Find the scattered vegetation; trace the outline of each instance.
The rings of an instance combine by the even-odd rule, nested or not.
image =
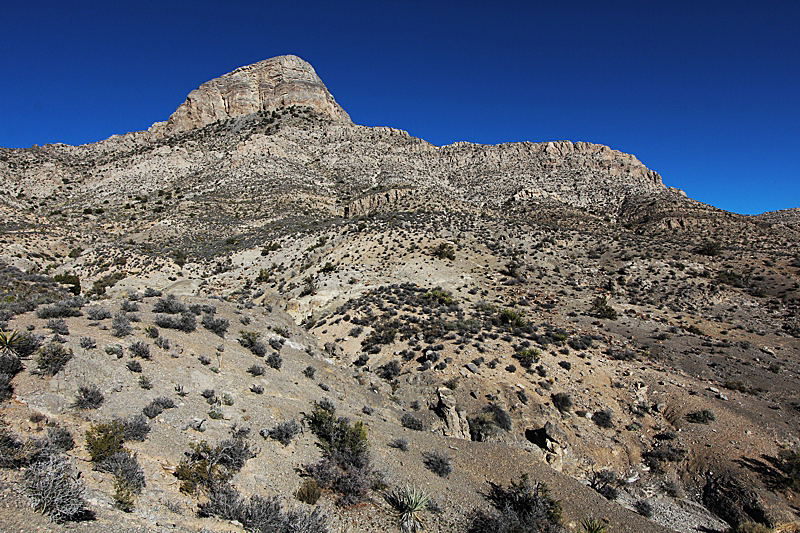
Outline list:
[[[27,468],[23,477],[24,488],[34,510],[51,516],[55,521],[60,522],[74,519],[85,512],[87,504],[84,498],[84,487],[70,460],[63,456],[51,455],[44,460],[34,463]]]
[[[525,532],[560,533],[564,530],[561,524],[562,514],[561,504],[550,497],[547,486],[540,482],[533,483],[524,474],[519,482],[512,481],[508,489],[491,482],[489,491],[485,496],[493,509],[489,511],[475,510],[468,516],[468,533],[502,533]]]

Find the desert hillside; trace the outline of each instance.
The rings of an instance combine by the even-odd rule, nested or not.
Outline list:
[[[307,62],[283,55],[238,69],[197,88],[166,122],[89,145],[0,149],[0,273],[3,298],[0,304],[0,523],[8,531],[147,531],[372,532],[605,531],[609,532],[796,531],[800,469],[798,429],[800,354],[800,247],[796,209],[744,217],[697,202],[672,189],[633,155],[581,141],[435,146],[400,130],[354,125]]]

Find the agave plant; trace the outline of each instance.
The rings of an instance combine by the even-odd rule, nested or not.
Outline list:
[[[585,518],[581,523],[582,529],[582,533],[607,533],[609,530],[609,526],[604,522],[593,517]]]
[[[385,494],[384,497],[387,502],[393,509],[400,530],[404,533],[417,533],[424,530],[423,521],[420,513],[425,509],[429,499],[428,494],[424,491],[415,487],[409,487],[407,484],[404,489],[398,488]]]

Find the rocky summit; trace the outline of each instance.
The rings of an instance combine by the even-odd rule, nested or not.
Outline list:
[[[800,370],[800,226],[796,209],[742,217],[693,200],[630,155],[602,145],[569,141],[434,145],[398,129],[354,125],[309,64],[294,56],[280,56],[235,70],[202,85],[163,123],[88,145],[0,149],[0,290],[0,523],[6,531],[218,532],[533,531],[681,532],[708,531],[798,531]]]

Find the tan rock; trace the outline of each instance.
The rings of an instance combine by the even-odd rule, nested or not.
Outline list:
[[[335,101],[310,64],[292,54],[269,59],[240,68],[203,84],[188,95],[186,101],[171,115],[166,125],[167,132],[172,133],[190,130],[221,120],[294,105],[311,107],[337,121],[349,123],[350,117]]]

